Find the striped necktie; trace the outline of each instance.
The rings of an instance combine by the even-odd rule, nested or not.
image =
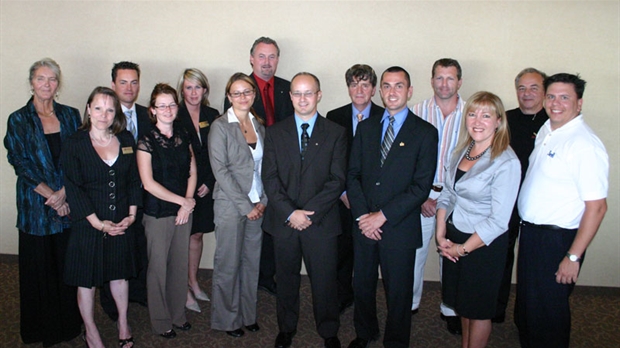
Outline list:
[[[384,137],[381,147],[381,166],[383,166],[385,159],[386,159],[391,147],[394,140],[394,127],[393,129],[394,121],[394,116],[389,116],[389,124],[385,134]]]

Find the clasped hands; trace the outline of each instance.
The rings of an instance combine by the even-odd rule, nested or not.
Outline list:
[[[458,249],[458,244],[455,243],[444,237],[437,237],[436,235],[437,250],[440,255],[455,263],[459,260]]]
[[[250,213],[246,215],[247,218],[252,221],[257,220],[262,217],[264,213],[265,207],[266,206],[261,203],[256,203]]]
[[[59,216],[66,216],[70,214],[70,209],[68,204],[66,201],[66,197],[64,187],[63,189],[56,191],[45,201],[45,205],[49,206],[56,211]]]
[[[311,215],[314,215],[314,211],[308,211],[299,209],[294,211],[290,216],[287,224],[288,226],[299,231],[301,231],[307,228],[312,225],[312,221],[310,218]]]
[[[189,220],[189,215],[192,213],[196,203],[195,199],[191,197],[184,197],[181,206],[178,211],[177,215],[175,219],[175,225],[182,225],[188,222]]]
[[[381,236],[382,232],[381,228],[387,220],[382,211],[378,211],[362,215],[357,219],[359,228],[364,236],[370,239],[378,241],[382,239]]]

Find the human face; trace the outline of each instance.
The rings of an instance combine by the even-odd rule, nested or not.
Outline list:
[[[238,80],[231,84],[229,92],[227,96],[234,110],[236,115],[249,112],[254,102],[255,96],[255,92],[254,88],[250,84],[242,80]]]
[[[96,94],[88,107],[88,114],[90,118],[91,122],[91,129],[96,129],[102,131],[108,130],[111,126],[114,120],[116,110],[114,103],[114,99],[107,95],[101,94]]]
[[[38,68],[35,72],[31,81],[31,86],[35,97],[41,100],[49,100],[53,99],[57,91],[59,83],[58,79],[55,73],[49,67],[43,66]]]
[[[466,128],[469,134],[475,142],[484,145],[490,145],[494,137],[496,130],[500,126],[500,121],[497,113],[487,106],[482,106],[468,112],[466,116]]]
[[[558,129],[570,121],[581,113],[583,99],[579,99],[575,91],[574,85],[569,83],[556,82],[548,86],[547,89],[544,104],[545,108],[550,120],[550,125],[552,130]]]
[[[370,102],[376,91],[376,87],[372,86],[369,80],[362,80],[354,78],[354,80],[349,84],[348,88],[348,92],[352,102],[356,109],[360,111],[364,110]]]
[[[303,75],[295,77],[291,84],[291,89],[290,94],[293,106],[295,110],[295,114],[304,120],[308,120],[316,114],[317,110],[317,103],[321,100],[322,94],[318,89],[318,86],[315,81],[311,76]]]
[[[526,73],[520,77],[517,87],[517,95],[519,107],[524,114],[535,114],[543,108],[544,93],[543,80],[542,76],[536,73]]]
[[[434,75],[431,79],[431,84],[434,91],[435,97],[444,100],[448,100],[456,96],[458,91],[461,87],[462,81],[458,79],[457,74],[457,68],[452,66],[448,67],[438,66],[435,69]]]
[[[380,93],[384,104],[390,115],[394,115],[406,108],[407,103],[413,92],[412,86],[409,86],[404,73],[401,71],[397,72],[388,72],[383,74],[380,87]]]
[[[117,94],[121,103],[127,108],[131,108],[137,99],[140,89],[140,84],[138,74],[136,70],[130,69],[118,69],[117,72],[116,80],[112,82],[111,87]]]
[[[253,73],[260,78],[266,81],[271,79],[275,75],[279,61],[278,52],[276,46],[271,44],[260,43],[255,47],[253,55],[250,56],[250,62],[253,68]]]
[[[157,120],[157,124],[165,124],[163,125],[171,124],[175,120],[178,110],[178,105],[176,105],[175,101],[172,95],[166,94],[159,94],[155,99],[155,107],[151,108],[151,112],[155,115]]]
[[[183,98],[186,104],[193,106],[200,106],[200,105],[207,90],[200,85],[197,81],[185,79],[183,83],[182,90]]]

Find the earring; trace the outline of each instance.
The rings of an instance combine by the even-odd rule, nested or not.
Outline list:
[[[32,87],[30,90],[30,94],[33,95],[34,95],[34,90]]]

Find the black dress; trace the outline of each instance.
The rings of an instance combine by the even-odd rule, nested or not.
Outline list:
[[[93,146],[87,131],[79,131],[69,138],[63,148],[61,161],[64,170],[67,199],[71,207],[71,215],[73,220],[72,233],[68,246],[65,271],[65,280],[67,284],[88,288],[101,285],[105,282],[118,279],[127,279],[135,275],[135,261],[132,252],[133,230],[131,225],[123,235],[110,236],[91,226],[86,217],[94,212],[100,220],[109,220],[116,223],[128,216],[130,205],[141,205],[141,191],[135,156],[134,138],[125,130],[117,135],[120,145],[117,159],[111,166],[105,163],[99,156]]]
[[[209,189],[209,193],[203,197],[199,197],[196,193],[194,196],[196,203],[193,215],[192,234],[210,232],[214,231],[214,221],[213,200],[212,193],[214,188],[215,180],[210,164],[208,150],[208,134],[212,123],[219,114],[217,110],[207,106],[201,106],[199,121],[199,132],[196,131],[189,113],[184,102],[179,109],[177,119],[190,136],[192,148],[196,159],[197,173],[197,189],[204,183]]]

